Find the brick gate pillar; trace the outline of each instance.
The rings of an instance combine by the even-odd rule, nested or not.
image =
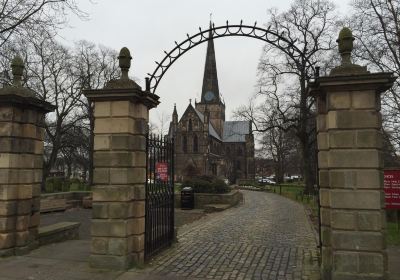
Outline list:
[[[342,57],[341,65],[333,69],[329,76],[317,78],[309,87],[310,94],[317,96],[318,117],[317,115],[319,176],[321,211],[322,255],[322,279],[342,280],[365,279],[387,279],[387,258],[385,250],[385,220],[383,185],[383,163],[381,153],[382,146],[380,104],[380,93],[390,88],[394,80],[392,73],[369,73],[366,68],[351,63],[350,57],[354,39],[349,29],[343,28],[339,35],[339,51]]]
[[[158,96],[142,90],[136,83],[128,78],[131,57],[128,49],[123,47],[118,58],[122,73],[121,78],[107,83],[102,90],[86,90],[85,94],[94,107],[95,128],[94,133],[94,159],[92,241],[90,263],[93,267],[123,270],[136,263],[142,263],[144,259],[145,205],[146,155],[146,136],[148,128],[148,113],[150,109],[158,105]]]
[[[18,255],[23,254],[38,246],[38,228],[40,220],[40,193],[42,178],[43,156],[44,116],[48,112],[53,111],[55,107],[49,103],[39,99],[35,96],[35,92],[23,87],[21,83],[24,66],[22,59],[18,55],[12,62],[13,84],[0,89],[0,256]]]

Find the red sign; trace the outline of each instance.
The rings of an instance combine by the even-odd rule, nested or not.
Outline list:
[[[160,180],[165,182],[168,181],[168,163],[162,162],[157,162],[156,165],[156,178]]]
[[[384,173],[384,184],[385,198],[386,208],[389,209],[400,209],[400,170],[385,170]]]

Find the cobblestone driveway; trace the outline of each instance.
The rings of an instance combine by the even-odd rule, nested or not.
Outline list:
[[[245,200],[243,205],[220,213],[216,213],[182,228],[178,236],[179,242],[152,261],[149,267],[145,268],[141,273],[175,276],[180,279],[319,279],[318,274],[317,246],[314,233],[303,208],[300,204],[274,194],[261,192],[243,191]]]

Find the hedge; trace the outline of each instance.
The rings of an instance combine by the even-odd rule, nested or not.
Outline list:
[[[182,184],[182,188],[187,187],[191,187],[194,191],[196,193],[228,193],[230,190],[229,185],[225,184],[224,180],[215,177],[209,176],[198,176],[200,177],[196,177],[189,179],[185,180]]]
[[[76,178],[71,179],[67,179],[60,177],[52,177],[46,179],[45,188],[45,192],[48,193],[62,192],[75,191],[86,191],[90,190],[90,187],[83,182]]]

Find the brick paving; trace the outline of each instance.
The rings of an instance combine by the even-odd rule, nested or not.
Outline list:
[[[43,246],[27,255],[0,259],[0,280],[84,280],[88,279],[99,280],[157,280],[242,279],[318,279],[318,267],[316,259],[316,245],[311,228],[301,205],[274,194],[244,191],[246,201],[242,206],[221,212],[207,215],[199,220],[182,226],[179,230],[179,242],[171,249],[164,252],[143,269],[133,269],[127,272],[98,270],[89,267],[87,260],[90,254],[90,240],[74,240]],[[72,220],[81,221],[88,227],[87,220],[90,216],[90,210],[77,210],[69,212],[44,215],[46,222]],[[389,256],[389,271],[390,279],[399,279],[400,247],[393,247],[388,250]],[[198,218],[202,212],[181,211],[177,209],[176,216],[181,218],[181,225]]]
[[[165,251],[150,262],[150,266],[140,271],[134,268],[133,272],[140,272],[146,274],[150,280],[152,275],[162,275],[179,277],[179,279],[296,279],[318,279],[318,252],[315,233],[306,215],[302,205],[275,194],[261,192],[243,191],[245,200],[243,205],[223,212],[210,215],[191,224],[181,229],[178,235],[178,242],[170,249]]]

